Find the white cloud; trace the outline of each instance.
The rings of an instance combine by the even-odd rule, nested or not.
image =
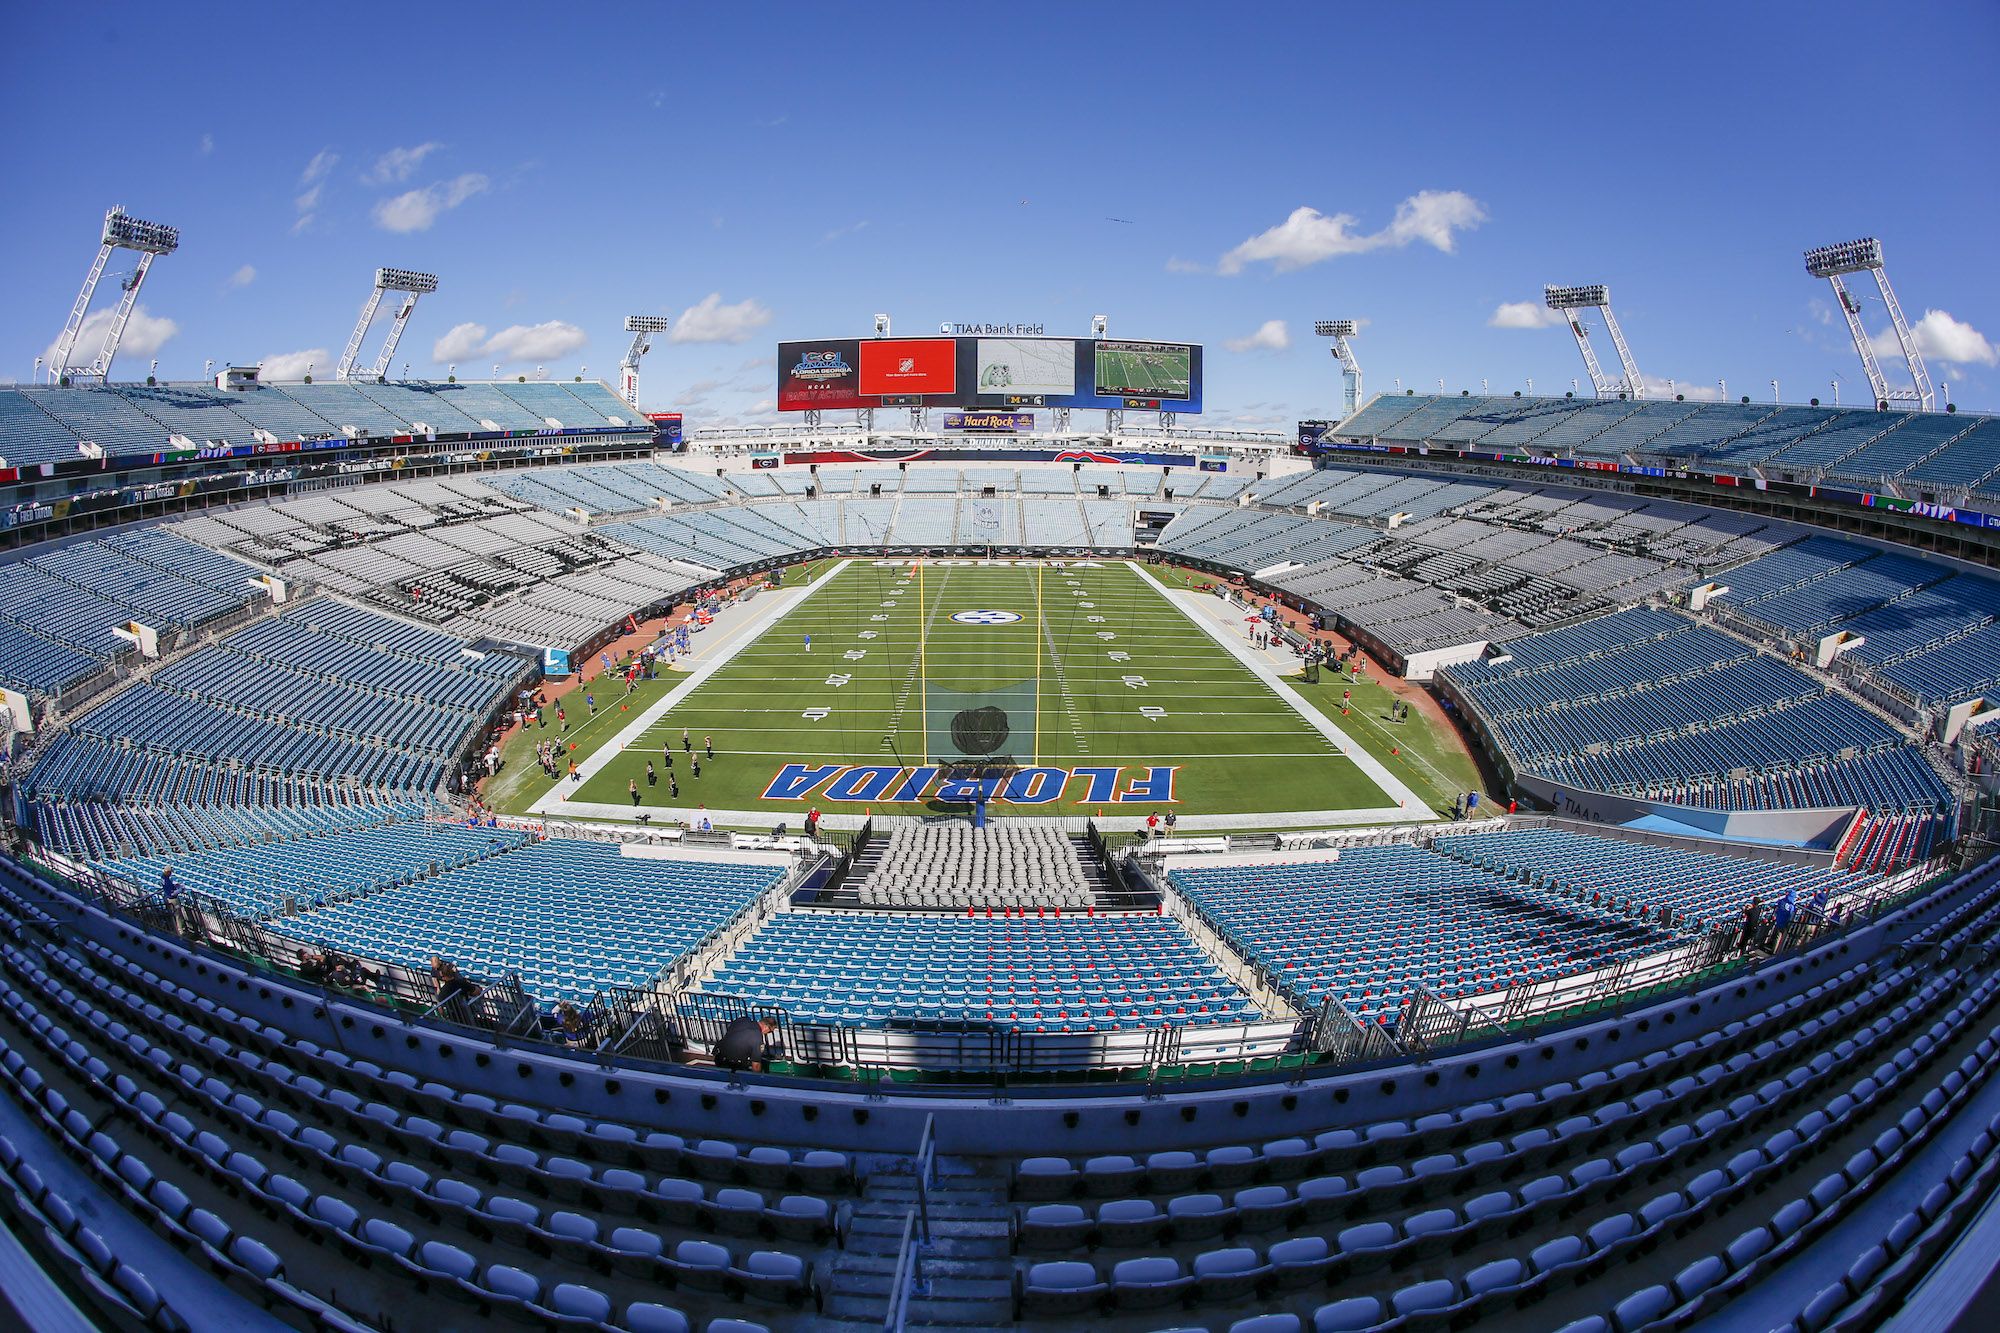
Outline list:
[[[1487,322],[1489,327],[1505,329],[1537,329],[1563,326],[1567,320],[1562,312],[1548,308],[1544,302],[1526,301],[1504,302],[1497,306]]]
[[[1671,380],[1643,374],[1640,377],[1649,399],[1671,400],[1677,395],[1689,401],[1720,401],[1723,397],[1723,391],[1719,385],[1712,383],[1701,383],[1684,380]]]
[[[1475,228],[1489,217],[1483,205],[1460,191],[1423,191],[1402,201],[1388,227],[1373,233],[1356,232],[1357,218],[1347,213],[1328,215],[1306,205],[1294,210],[1285,221],[1241,243],[1222,257],[1216,271],[1225,275],[1240,273],[1249,263],[1270,261],[1278,273],[1294,270],[1338,256],[1388,248],[1402,248],[1418,240],[1448,254],[1455,250],[1457,232]]]
[[[1279,351],[1289,347],[1290,339],[1286,321],[1272,318],[1262,323],[1254,333],[1245,337],[1226,340],[1225,345],[1231,352],[1243,352],[1255,350]]]
[[[250,285],[256,279],[257,271],[253,265],[244,264],[232,274],[229,280],[229,287],[240,288]]]
[[[719,293],[711,293],[699,303],[683,312],[675,322],[668,339],[670,343],[741,343],[748,340],[755,331],[769,324],[773,317],[771,311],[753,298],[729,305],[722,305]]]
[[[472,322],[464,322],[453,327],[434,343],[432,354],[434,361],[441,364],[453,363],[470,358],[480,351],[489,336],[485,326]]]
[[[339,155],[328,149],[323,149],[311,159],[301,174],[299,184],[303,187],[324,179],[339,161]]]
[[[1387,232],[1387,243],[1399,247],[1419,240],[1445,253],[1455,252],[1455,232],[1475,229],[1489,217],[1483,205],[1460,191],[1427,191],[1410,197],[1400,204]]]
[[[536,361],[543,362],[561,357],[578,350],[587,344],[589,338],[579,327],[563,321],[552,320],[533,325],[513,325],[494,334],[486,341],[482,349],[483,354],[504,362]]]
[[[400,183],[408,179],[427,156],[443,147],[439,142],[429,141],[415,146],[393,148],[379,157],[363,179],[368,184]]]
[[[1912,333],[1918,349],[1925,358],[1955,364],[1979,364],[1991,367],[2000,364],[2000,350],[1974,327],[1941,310],[1928,308],[1922,318],[1912,326]],[[1870,340],[1878,358],[1902,362],[1902,349],[1892,329],[1884,329]]]
[[[314,221],[327,177],[339,160],[339,155],[328,149],[323,149],[310,160],[299,178],[300,193],[294,199],[297,216],[292,228],[294,234],[306,230]]]
[[[1166,261],[1165,268],[1167,272],[1193,274],[1208,272],[1206,266],[1195,262],[1183,260],[1177,257],[1171,257]]]
[[[322,347],[265,356],[260,363],[260,379],[276,381],[296,381],[302,379],[311,367],[321,375],[330,375],[335,368],[335,363],[328,349]]]
[[[484,174],[465,173],[456,177],[379,201],[373,211],[375,223],[384,230],[401,234],[429,229],[440,215],[488,189],[491,182]]]
[[[199,143],[199,152],[203,157],[213,153],[215,145],[213,135],[205,132],[201,137]]]
[[[133,309],[118,347],[119,356],[150,356],[180,331],[178,325],[173,319],[151,315],[143,304]],[[110,307],[90,313],[83,322],[71,354],[71,363],[88,366],[100,351],[115,312]],[[44,360],[52,363],[55,346],[52,342],[44,352]]]
[[[860,232],[870,226],[870,220],[862,219],[852,224],[826,232],[822,238],[822,244],[829,243],[840,238]]]

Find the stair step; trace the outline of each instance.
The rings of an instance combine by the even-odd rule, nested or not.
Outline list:
[[[1012,1275],[953,1272],[950,1263],[926,1257],[922,1267],[930,1299],[972,1300],[1012,1300]],[[880,1272],[843,1274],[835,1289],[840,1295],[851,1297],[870,1295],[885,1297],[894,1278],[893,1267]]]
[[[967,1244],[982,1241],[991,1241],[1004,1253],[1009,1243],[1008,1235],[982,1223],[957,1223],[934,1219],[930,1229],[933,1240],[947,1238],[959,1244]],[[863,1253],[877,1253],[885,1249],[892,1254],[900,1241],[902,1225],[899,1220],[892,1226],[884,1223],[868,1226],[855,1226],[850,1228],[847,1239],[849,1246]]]
[[[989,1199],[955,1201],[942,1200],[933,1193],[928,1202],[928,1215],[934,1217],[945,1215],[965,1217],[981,1216],[994,1221],[1006,1220],[1011,1211],[1010,1205],[1004,1201]],[[900,1217],[918,1205],[918,1196],[914,1190],[905,1195],[888,1195],[860,1200],[853,1207],[855,1215]]]

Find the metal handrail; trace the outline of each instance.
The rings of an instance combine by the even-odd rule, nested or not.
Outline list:
[[[929,1194],[935,1170],[936,1143],[934,1114],[927,1114],[914,1165],[918,1200],[918,1211],[923,1241],[928,1244],[931,1239],[929,1211]]]
[[[896,1266],[893,1275],[883,1325],[885,1333],[903,1333],[908,1312],[911,1289],[920,1272],[920,1260],[913,1235],[917,1224],[917,1210],[913,1208],[906,1215],[899,1243]]]

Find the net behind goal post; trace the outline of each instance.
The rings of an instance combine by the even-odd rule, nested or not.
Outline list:
[[[1041,661],[1038,566],[999,565],[951,569],[948,591],[940,590],[919,664],[926,761],[956,770],[1002,773],[1037,763]],[[971,501],[973,531],[981,533],[979,507],[999,502]]]

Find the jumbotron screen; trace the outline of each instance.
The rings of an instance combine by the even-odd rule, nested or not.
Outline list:
[[[966,336],[917,338],[849,338],[784,342],[779,345],[777,406],[782,411],[908,406],[1007,409],[1042,407],[1151,410],[1197,413],[1202,410],[1202,346],[1186,343],[1066,338]]]

